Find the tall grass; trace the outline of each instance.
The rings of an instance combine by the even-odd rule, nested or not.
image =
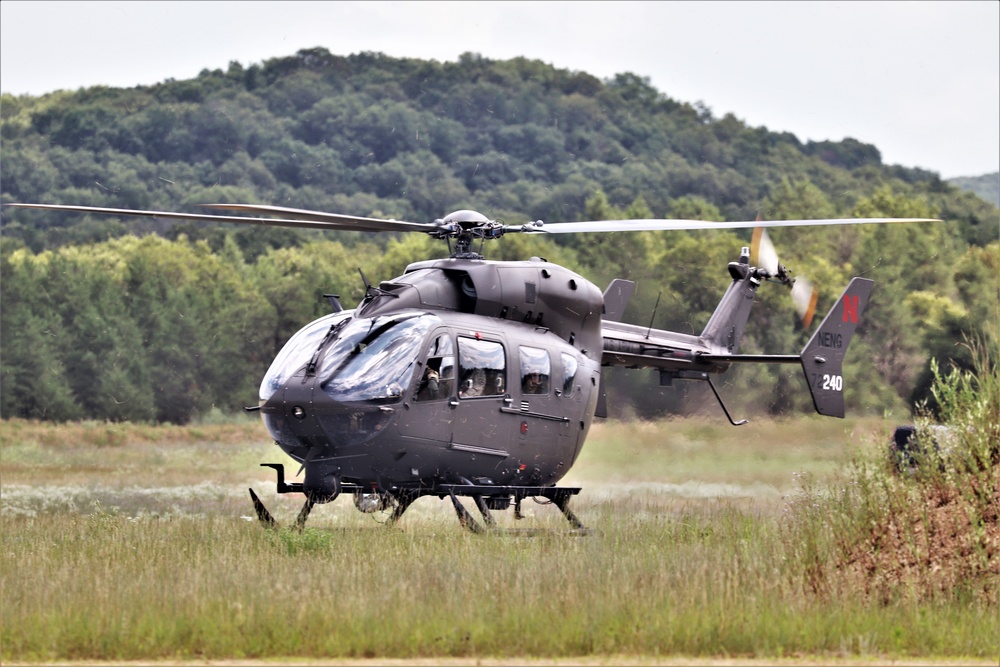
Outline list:
[[[842,477],[833,484],[809,484],[791,506],[794,519],[787,525],[787,541],[800,545],[794,553],[812,590],[822,596],[855,596],[860,592],[883,606],[897,601],[981,606],[994,622],[992,637],[1000,636],[1000,438],[1000,381],[995,363],[981,346],[971,345],[976,368],[971,372],[954,369],[946,373],[933,365],[936,420],[949,432],[935,441],[929,436],[932,416],[926,409],[918,417],[918,432],[924,433],[912,467],[904,466],[881,450],[856,451]],[[1000,655],[1000,642],[996,643],[995,654]]]
[[[843,596],[833,605],[805,592],[782,559],[785,554],[772,523],[723,506],[686,511],[662,521],[601,521],[600,513],[617,515],[622,508],[607,507],[588,517],[602,529],[584,539],[555,532],[531,537],[503,534],[474,537],[449,526],[419,525],[395,531],[350,528],[266,533],[257,526],[216,519],[159,521],[99,515],[4,520],[3,659],[8,660],[290,657],[577,656],[596,654],[763,656],[831,654],[988,656],[995,647],[995,621],[957,605],[869,605],[863,598]]]
[[[348,499],[317,508],[305,531],[266,531],[239,515],[250,514],[240,473],[273,482],[268,471],[254,471],[257,460],[273,460],[273,446],[213,424],[192,440],[127,432],[103,470],[88,469],[96,484],[109,484],[116,475],[130,474],[134,483],[164,489],[192,483],[197,465],[225,480],[218,495],[207,494],[175,511],[173,499],[159,507],[133,501],[134,487],[117,488],[102,503],[9,511],[8,490],[46,492],[45,478],[36,474],[106,453],[108,445],[59,439],[44,443],[23,423],[15,440],[4,436],[0,468],[4,481],[0,534],[0,661],[289,658],[546,657],[591,655],[754,657],[822,656],[996,659],[997,605],[982,595],[949,590],[928,595],[877,595],[865,577],[852,575],[846,556],[864,542],[866,522],[877,520],[888,489],[919,484],[915,479],[894,476],[863,456],[865,477],[836,479],[835,472],[851,447],[881,452],[885,424],[804,419],[731,430],[685,420],[658,424],[608,424],[596,429],[568,483],[584,484],[573,508],[593,532],[573,537],[557,509],[525,504],[529,519],[515,525],[509,512],[496,516],[503,530],[476,536],[461,530],[448,503],[423,499],[391,530],[354,511]],[[297,509],[293,500],[264,495],[278,518],[290,522]],[[711,494],[690,492],[699,477],[729,491]],[[630,477],[643,483],[636,492],[621,484]]]

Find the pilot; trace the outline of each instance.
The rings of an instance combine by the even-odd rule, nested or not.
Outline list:
[[[477,397],[487,395],[486,386],[486,374],[484,369],[476,368],[467,374],[461,390],[460,395],[465,398]]]
[[[537,372],[532,372],[525,375],[522,380],[522,393],[527,394],[539,394],[543,393],[543,386],[541,374]]]
[[[422,390],[420,393],[425,397],[431,399],[437,398],[439,393],[439,373],[433,368],[427,365],[422,378]]]

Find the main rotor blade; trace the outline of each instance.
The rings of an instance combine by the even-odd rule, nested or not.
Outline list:
[[[571,222],[543,224],[509,225],[504,228],[504,232],[547,233],[555,234],[566,233],[636,231],[700,230],[721,229],[742,229],[758,227],[820,226],[839,225],[920,222],[942,222],[938,219],[922,218],[847,218],[841,219],[717,222],[679,219],[675,220],[661,219],[609,220],[582,222]]]
[[[381,231],[432,231],[438,226],[430,223],[419,223],[336,214],[317,211],[266,205],[238,204],[206,204],[202,207],[223,210],[239,211],[264,215],[277,216],[289,219],[336,224],[340,229],[353,227]]]
[[[50,210],[199,221],[303,228],[385,232],[415,231],[429,233],[441,229],[436,223],[418,223],[351,216],[298,209],[261,205],[231,204],[206,205],[212,208],[270,215],[284,215],[284,218],[268,218],[98,207],[67,205],[12,203],[4,206]],[[677,219],[606,220],[602,221],[553,223],[549,224],[532,223],[504,226],[503,232],[544,233],[554,234],[596,232],[729,229],[741,229],[759,227],[813,226],[907,222],[942,222],[938,219],[920,218],[846,218],[836,219],[719,222]]]
[[[432,231],[438,227],[432,224],[400,223],[393,221],[308,212],[317,217],[327,215],[331,218],[324,220],[267,218],[158,211],[81,206],[13,203],[4,205],[12,207],[50,210],[169,219],[290,227],[310,229],[328,230],[379,231]],[[234,206],[238,205],[220,205],[218,207]]]

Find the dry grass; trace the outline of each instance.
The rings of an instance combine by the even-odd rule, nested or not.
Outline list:
[[[516,525],[508,512],[497,514],[504,531],[477,537],[461,530],[448,503],[421,499],[394,530],[376,525],[344,499],[317,509],[306,531],[263,531],[250,515],[245,486],[253,483],[280,521],[290,522],[299,507],[293,498],[274,496],[272,472],[256,466],[278,454],[256,421],[159,430],[143,426],[0,424],[2,511],[0,659],[7,661],[293,658],[501,658],[511,660],[576,656],[763,658],[811,656],[909,659],[918,656],[985,658],[995,654],[995,608],[973,600],[879,601],[846,586],[818,595],[811,590],[798,536],[789,530],[803,496],[800,479],[829,480],[852,450],[870,448],[889,427],[876,420],[847,421],[803,419],[733,429],[685,419],[657,424],[601,424],[565,483],[584,485],[573,506],[592,532],[588,537],[569,536],[557,509],[528,503],[529,519]],[[96,435],[103,428],[118,429],[111,445]]]

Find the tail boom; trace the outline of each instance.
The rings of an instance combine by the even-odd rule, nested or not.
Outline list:
[[[816,411],[821,415],[844,418],[845,413],[843,360],[874,286],[874,281],[854,277],[800,353],[783,355],[741,354],[736,352],[758,284],[751,274],[736,270],[733,282],[701,336],[695,336],[627,324],[613,320],[603,322],[604,347],[601,365],[631,368],[652,368],[660,370],[660,384],[669,385],[674,378],[711,381],[711,375],[723,373],[734,363],[760,363],[801,364]]]

